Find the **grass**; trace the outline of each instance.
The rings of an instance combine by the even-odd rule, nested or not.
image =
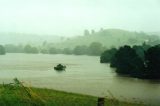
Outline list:
[[[0,85],[0,106],[97,106],[97,97],[90,96],[64,92],[63,91],[59,91],[48,89],[33,88],[25,87],[23,85],[18,79],[14,79],[15,83],[7,84]],[[145,106],[142,104],[137,104],[126,102],[121,102],[115,99],[115,98],[111,98],[109,99],[105,99],[105,106]]]

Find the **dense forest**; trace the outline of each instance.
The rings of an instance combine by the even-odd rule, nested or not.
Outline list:
[[[159,79],[160,77],[160,71],[159,67],[160,59],[160,45],[151,46],[144,43],[143,45],[138,45],[140,46],[135,45],[131,47],[132,46],[126,45],[122,46],[119,48],[118,49],[114,48],[104,51],[101,55],[100,60],[101,63],[110,63],[110,66],[114,68],[115,68],[117,73],[123,75],[127,75],[138,78],[156,79]]]

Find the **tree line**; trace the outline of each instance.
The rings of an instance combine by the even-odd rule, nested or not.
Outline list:
[[[159,79],[160,77],[160,69],[159,65],[160,61],[160,45],[151,46],[144,43],[143,45],[137,45],[130,47],[132,46],[125,45],[117,49],[116,48],[112,48],[103,52],[101,55],[100,60],[101,63],[110,63],[110,67],[111,67],[115,68],[117,73],[123,75],[127,75],[132,77],[148,79]]]
[[[33,46],[29,44],[25,45],[16,45],[8,44],[3,46],[3,47],[7,53],[26,53],[35,54],[39,53],[46,54],[67,54],[82,55],[87,55],[100,56],[101,53],[106,49],[101,43],[97,42],[92,42],[91,44],[87,46],[85,45],[78,45],[73,48],[56,48],[56,47],[51,45],[47,46],[44,45],[36,47],[37,46]]]
[[[88,45],[78,45],[73,48],[61,48],[51,47],[53,46],[49,47],[45,47],[40,50],[41,53],[46,54],[67,54],[71,55],[69,54],[80,55],[89,55],[96,56],[100,56],[101,53],[106,49],[101,43],[97,42],[92,42],[91,44],[87,46]]]

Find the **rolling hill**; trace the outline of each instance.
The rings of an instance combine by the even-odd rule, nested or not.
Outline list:
[[[132,32],[124,30],[118,29],[105,29],[101,30],[97,32],[92,33],[85,36],[86,35],[81,36],[77,36],[66,40],[61,43],[55,44],[56,47],[61,48],[73,48],[78,45],[88,45],[92,43],[93,42],[99,42],[103,44],[103,46],[104,46],[108,48],[112,47],[112,46],[116,47],[127,44],[129,45],[133,45],[137,44],[138,45],[143,43],[144,42],[153,42],[160,39],[159,38],[159,37],[155,35],[156,36],[152,36],[143,32]]]

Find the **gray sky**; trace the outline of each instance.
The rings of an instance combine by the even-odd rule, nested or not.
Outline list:
[[[145,31],[149,32],[160,31],[160,0],[0,0],[0,32],[17,32],[26,33],[49,34],[54,34],[66,36],[70,36],[77,35],[82,33],[84,29],[92,29],[99,30],[101,27],[106,28],[117,28],[136,31]]]

